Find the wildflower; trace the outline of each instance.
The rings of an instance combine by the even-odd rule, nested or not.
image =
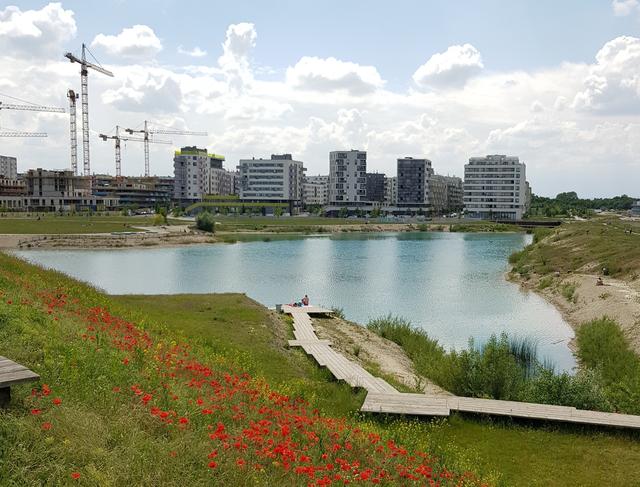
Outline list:
[[[217,467],[217,463],[214,461],[212,461],[208,463],[208,467],[213,469]]]
[[[71,474],[71,478],[75,480],[78,480],[81,476],[82,475],[78,472],[72,472]]]
[[[59,406],[62,402],[63,401],[59,398],[57,397],[53,399],[52,402],[54,405]]]
[[[38,415],[42,412],[41,410],[36,408],[37,409],[32,409],[31,412],[32,415]]]
[[[51,429],[52,428],[52,424],[50,422],[46,422],[41,425],[42,430],[47,431]]]
[[[189,422],[189,421],[186,417],[183,417],[179,418],[179,423],[182,424],[188,424]]]

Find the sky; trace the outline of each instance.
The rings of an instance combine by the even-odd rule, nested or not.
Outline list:
[[[10,103],[16,98],[38,104],[68,107],[67,89],[80,90],[79,67],[63,57],[68,50],[78,54],[84,41],[100,64],[114,72],[114,78],[90,71],[89,92],[92,173],[115,173],[113,141],[102,141],[97,134],[112,134],[117,126],[137,128],[147,119],[154,127],[207,132],[207,136],[162,135],[173,144],[151,144],[151,173],[164,176],[173,173],[173,149],[192,144],[225,156],[227,169],[234,169],[239,159],[287,152],[305,163],[309,175],[328,173],[328,151],[357,149],[368,150],[368,171],[395,175],[398,156],[429,157],[437,173],[462,176],[467,158],[489,154],[516,155],[527,164],[527,177],[535,193],[551,197],[562,191],[576,191],[582,197],[610,196],[624,193],[640,197],[640,0],[542,0],[430,1],[292,0],[218,2],[103,0],[99,2],[69,1],[60,3],[0,1],[0,101]],[[0,110],[0,129],[47,131],[49,138],[0,138],[0,154],[17,156],[19,169],[70,167],[68,114]],[[123,175],[141,175],[145,169],[141,143],[123,143]]]

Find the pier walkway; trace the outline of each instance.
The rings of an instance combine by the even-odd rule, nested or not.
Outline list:
[[[359,387],[367,390],[367,395],[361,408],[362,412],[432,416],[449,416],[452,411],[524,418],[572,423],[640,429],[640,416],[582,410],[572,407],[520,402],[450,396],[445,397],[414,393],[401,393],[381,378],[375,377],[359,365],[331,348],[330,341],[318,339],[312,324],[311,314],[332,314],[331,310],[312,306],[298,307],[283,305],[281,311],[292,316],[295,339],[289,341],[289,346],[300,346],[322,366],[327,367],[337,379],[344,380],[353,387]]]

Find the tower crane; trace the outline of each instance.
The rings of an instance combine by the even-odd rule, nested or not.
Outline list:
[[[207,136],[208,132],[186,131],[168,128],[162,129],[150,128],[151,121],[144,120],[144,129],[125,129],[127,133],[131,134],[135,133],[139,133],[143,134],[145,143],[144,147],[145,155],[145,175],[147,178],[150,174],[149,153],[149,142],[155,142],[148,137],[151,135],[159,134],[168,135],[182,135],[203,136]]]
[[[69,99],[70,129],[70,145],[71,165],[74,175],[78,175],[77,158],[77,135],[76,116],[77,112],[76,107],[76,101],[78,98],[78,94],[73,90],[69,88],[67,95]]]
[[[113,73],[96,64],[90,62],[86,60],[86,52],[88,49],[83,42],[81,58],[79,58],[70,52],[65,53],[64,56],[72,62],[80,63],[81,85],[82,126],[83,146],[83,154],[84,176],[90,175],[90,158],[89,135],[88,93],[88,70],[92,69],[108,76],[113,77]]]
[[[6,103],[0,101],[0,111],[4,109],[28,111],[52,112],[61,113],[66,111],[62,108],[31,104],[22,104]],[[31,132],[11,130],[0,130],[0,137],[47,137],[47,134],[43,132]]]
[[[100,138],[105,141],[111,139],[115,141],[115,153],[116,173],[116,177],[121,177],[121,141],[126,141],[145,142],[145,144],[151,143],[172,144],[172,141],[163,140],[159,140],[155,139],[150,141],[144,138],[140,137],[120,136],[120,126],[116,126],[115,135],[98,134]],[[147,176],[149,174],[144,174]]]

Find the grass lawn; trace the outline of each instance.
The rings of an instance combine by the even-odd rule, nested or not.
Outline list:
[[[37,216],[17,216],[11,215],[0,215],[0,234],[71,234],[104,233],[127,231],[138,231],[133,225],[152,226],[154,220],[153,216],[128,217],[116,215],[112,216],[68,216],[40,215],[40,221]]]

